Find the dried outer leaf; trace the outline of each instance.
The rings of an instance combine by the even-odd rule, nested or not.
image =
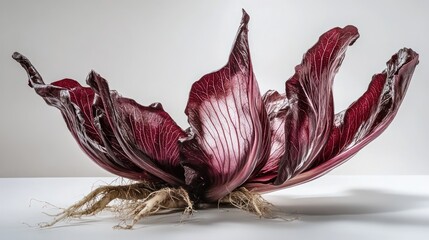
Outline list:
[[[335,115],[335,120],[334,127],[331,132],[329,140],[313,165],[309,170],[316,169],[322,170],[326,167],[318,168],[323,164],[327,162],[342,162],[346,160],[381,134],[391,122],[395,116],[404,97],[415,68],[418,63],[418,54],[412,50],[403,48],[387,62],[387,69],[381,73],[374,75],[367,91],[356,101],[345,110]]]
[[[204,197],[206,201],[216,201],[225,196],[244,183],[251,175],[255,169],[262,168],[269,154],[269,124],[252,67],[247,37],[249,16],[243,10],[243,18],[227,64],[222,69],[204,76],[192,86],[187,106],[185,112],[188,117],[188,121],[191,126],[187,138],[183,139],[182,146],[183,163],[186,167],[187,182],[204,187]]]
[[[115,91],[110,91],[107,81],[95,72],[91,72],[87,82],[99,96],[103,105],[104,113],[120,146],[130,160],[141,168],[160,179],[166,183],[175,186],[180,186],[184,185],[184,174],[182,166],[180,164],[178,139],[186,136],[184,132],[163,109],[161,104],[155,103],[149,106],[143,106],[131,99],[122,97]]]
[[[12,57],[21,64],[27,72],[29,77],[29,85],[50,105],[58,108],[61,112],[71,133],[85,153],[96,163],[104,169],[116,175],[137,180],[155,179],[123,156],[121,149],[116,149],[117,153],[113,154],[108,151],[96,123],[92,105],[94,101],[95,95],[93,90],[89,88],[81,86],[77,81],[70,79],[65,79],[48,84],[45,84],[41,76],[27,58],[18,53],[14,53]],[[102,131],[108,134],[111,130],[107,127]],[[111,139],[111,144],[114,144],[115,139]]]
[[[394,118],[404,97],[415,68],[419,62],[417,53],[410,49],[402,49],[387,62],[387,68],[382,73],[374,75],[370,84],[366,92],[346,110],[336,115],[334,125],[330,134],[329,139],[312,166],[304,172],[280,185],[276,185],[256,183],[250,183],[244,186],[259,192],[267,192],[300,184],[310,181],[323,175],[346,161],[382,133],[388,126]]]
[[[318,41],[304,56],[302,63],[295,68],[296,73],[286,82],[286,96],[289,102],[289,109],[286,114],[285,119],[285,153],[280,160],[278,174],[275,184],[281,184],[287,180],[295,176],[307,168],[317,156],[327,141],[332,127],[334,115],[334,111],[332,91],[333,79],[341,64],[348,46],[353,44],[359,36],[358,31],[354,26],[347,26],[343,28],[335,28],[323,34]]]

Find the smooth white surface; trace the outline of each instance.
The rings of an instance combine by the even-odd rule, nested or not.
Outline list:
[[[146,105],[158,100],[184,129],[188,126],[184,110],[191,85],[203,75],[218,69],[225,64],[241,18],[241,8],[245,8],[250,15],[249,38],[254,69],[262,92],[271,89],[283,90],[286,79],[293,75],[294,68],[301,60],[302,56],[317,40],[322,33],[333,27],[353,24],[359,28],[361,36],[349,50],[335,82],[334,93],[337,111],[344,109],[364,92],[372,75],[385,69],[385,62],[402,47],[410,47],[420,53],[421,62],[416,71],[403,104],[394,122],[381,136],[334,173],[344,174],[429,174],[429,162],[427,158],[428,141],[429,95],[429,67],[427,59],[429,55],[429,1],[421,0],[399,1],[384,0],[374,1],[330,0],[321,1],[295,0],[290,1],[276,0],[259,1],[237,0],[204,1],[192,0],[130,0],[118,1],[108,0],[76,1],[40,0],[0,0],[0,159],[0,177],[31,176],[107,176],[107,173],[90,161],[82,152],[72,138],[58,110],[48,106],[27,86],[26,73],[10,57],[15,50],[28,56],[48,83],[68,76],[84,84],[86,76],[93,68],[109,81],[111,88]]]
[[[327,176],[315,181],[293,188],[280,191],[265,195],[266,199],[275,205],[278,219],[260,219],[253,215],[234,209],[220,209],[200,210],[192,216],[181,221],[182,217],[181,213],[176,213],[146,218],[136,225],[134,230],[113,230],[112,227],[120,222],[113,214],[105,213],[100,216],[88,217],[61,223],[49,229],[38,229],[37,223],[48,221],[53,217],[45,216],[42,212],[56,213],[56,209],[40,201],[45,201],[60,207],[65,207],[80,199],[94,187],[113,180],[113,178],[0,178],[0,235],[2,239],[130,239],[203,239],[207,240],[232,239],[316,239],[320,240],[329,239],[414,239],[429,239],[429,191],[427,187],[429,176]]]

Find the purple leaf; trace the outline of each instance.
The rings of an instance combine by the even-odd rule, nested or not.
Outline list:
[[[40,75],[32,65],[28,59],[16,52],[13,56],[24,68],[28,72],[29,78],[29,84],[49,105],[57,107],[61,112],[66,123],[70,131],[84,152],[96,163],[104,169],[116,175],[137,180],[148,180],[154,178],[142,170],[142,169],[125,158],[121,149],[115,149],[113,153],[108,150],[109,146],[103,141],[104,137],[100,132],[95,121],[95,117],[93,113],[93,104],[95,96],[94,92],[91,88],[82,87],[77,81],[70,79],[65,79],[48,84],[44,83]],[[112,130],[107,127],[102,130],[107,134]],[[110,139],[110,144],[115,145],[115,139]]]
[[[177,186],[183,185],[184,181],[184,173],[179,160],[179,150],[178,139],[186,136],[184,132],[171,118],[163,109],[160,103],[156,103],[147,107],[138,104],[134,100],[122,97],[116,91],[110,91],[106,80],[93,71],[87,82],[95,91],[100,97],[106,117],[112,129],[113,135],[118,141],[119,145],[124,151],[126,155],[132,162],[153,175],[162,180],[166,183]]]
[[[279,163],[278,177],[275,181],[276,184],[280,184],[298,174],[307,168],[313,161],[327,141],[332,126],[334,114],[332,91],[333,79],[341,64],[348,46],[353,44],[359,36],[357,29],[353,26],[347,26],[344,28],[335,28],[323,34],[318,41],[304,56],[302,63],[295,68],[296,73],[286,83],[286,96],[289,102],[289,109],[285,116],[285,147],[284,154]]]
[[[321,174],[335,166],[339,165],[352,156],[358,151],[381,134],[391,122],[395,116],[404,97],[415,68],[418,63],[418,54],[410,49],[401,49],[397,54],[393,55],[391,59],[387,62],[387,69],[381,73],[374,76],[366,92],[345,111],[336,114],[334,127],[331,132],[330,137],[327,143],[310,170]]]
[[[193,84],[185,112],[191,127],[188,138],[183,140],[182,147],[187,182],[204,187],[204,198],[208,201],[216,201],[231,192],[245,182],[251,175],[255,169],[262,168],[268,156],[269,132],[268,121],[253,70],[251,62],[247,36],[248,31],[247,26],[250,17],[243,10],[243,18],[228,63],[222,69],[204,76],[198,81]]]
[[[366,92],[346,110],[335,115],[334,125],[330,133],[328,141],[310,168],[302,173],[280,185],[274,185],[255,183],[248,183],[247,187],[256,191],[263,192],[271,191],[282,188],[289,187],[310,181],[323,175],[346,161],[383,132],[392,121],[395,116],[404,97],[415,68],[418,63],[418,54],[411,50],[412,49],[402,49],[387,62],[387,69],[381,73],[373,76],[372,80]]]

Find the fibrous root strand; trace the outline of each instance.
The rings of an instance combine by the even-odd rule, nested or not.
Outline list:
[[[77,218],[84,216],[94,215],[106,209],[119,213],[122,219],[121,223],[115,226],[115,228],[122,229],[130,229],[144,217],[153,215],[172,210],[182,211],[185,216],[191,215],[194,210],[194,204],[191,200],[187,191],[181,187],[177,188],[165,187],[156,186],[152,184],[144,182],[134,183],[134,184],[115,186],[104,186],[98,187],[78,202],[57,214],[52,222],[39,224],[42,227],[49,227],[63,220]],[[270,217],[271,211],[270,212],[271,205],[257,193],[250,191],[245,188],[239,188],[218,201],[218,205],[230,205],[245,211],[253,213],[261,217]]]

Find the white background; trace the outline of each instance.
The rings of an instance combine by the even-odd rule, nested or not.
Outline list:
[[[241,8],[245,8],[251,16],[249,38],[254,68],[262,93],[271,88],[283,91],[285,81],[292,75],[304,52],[314,44],[322,33],[333,27],[353,24],[359,28],[361,37],[349,50],[333,87],[337,112],[343,109],[364,92],[372,76],[384,69],[386,61],[402,47],[411,47],[420,54],[420,62],[398,115],[386,132],[359,153],[350,161],[335,170],[333,174],[429,174],[428,143],[428,111],[429,67],[426,60],[429,55],[429,1],[422,1],[222,1],[21,1],[0,0],[0,177],[69,176],[110,176],[83,154],[69,133],[58,110],[49,106],[27,86],[27,74],[10,57],[15,50],[29,57],[47,83],[67,77],[73,78],[84,84],[87,73],[93,68],[109,81],[111,88],[146,105],[156,101],[162,102],[164,107],[184,129],[188,126],[183,112],[191,84],[205,74],[218,69],[225,64],[241,18]]]

